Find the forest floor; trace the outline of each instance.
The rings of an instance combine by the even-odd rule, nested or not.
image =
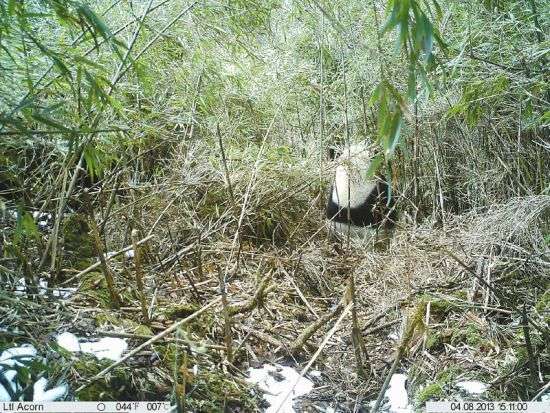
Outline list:
[[[70,392],[81,400],[160,400],[185,395],[188,408],[197,411],[249,411],[268,405],[247,381],[252,369],[266,365],[289,366],[300,372],[307,366],[304,376],[313,383],[313,389],[294,403],[296,411],[360,411],[377,397],[388,374],[405,373],[408,402],[402,409],[421,408],[426,401],[469,396],[460,389],[460,382],[478,381],[483,390],[471,398],[492,400],[533,398],[549,375],[548,330],[548,244],[535,237],[541,216],[550,206],[550,197],[531,197],[496,206],[485,212],[449,218],[445,225],[428,223],[421,226],[401,224],[387,245],[374,248],[352,239],[349,245],[329,239],[325,228],[292,249],[243,239],[235,250],[235,238],[206,243],[173,241],[170,254],[151,236],[139,247],[140,263],[135,267],[136,250],[107,259],[123,306],[114,309],[101,266],[78,271],[65,270],[64,280],[33,299],[16,285],[0,294],[2,305],[7,310],[1,324],[16,343],[30,342],[45,356],[51,383],[69,382]],[[90,341],[104,337],[122,337],[132,354],[121,363],[70,352],[57,337],[65,331]],[[143,273],[144,296],[136,286],[136,271]],[[55,292],[59,286],[72,288],[65,297]],[[531,310],[524,314],[520,302],[527,299]],[[139,300],[143,298],[149,320],[145,320]],[[220,279],[224,280],[226,295],[220,294]],[[349,287],[353,277],[355,293]],[[522,222],[509,218],[523,216]]]

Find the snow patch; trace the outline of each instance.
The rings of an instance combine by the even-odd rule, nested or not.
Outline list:
[[[397,341],[399,340],[399,335],[395,332],[388,334],[388,338],[392,340]]]
[[[46,402],[51,402],[63,397],[67,393],[68,387],[66,384],[61,385],[53,388],[49,390],[45,390],[48,384],[48,380],[44,378],[40,378],[33,386],[33,401]]]
[[[41,229],[46,229],[51,221],[53,216],[49,213],[41,213],[37,211],[33,211],[32,214],[33,218],[37,223],[38,227]]]
[[[61,347],[68,351],[72,352],[76,352],[80,351],[80,344],[78,339],[73,333],[65,332],[58,335],[56,339],[57,344]]]
[[[466,380],[468,381],[463,381],[456,383],[456,386],[461,389],[470,394],[474,395],[478,395],[483,393],[487,391],[488,387],[488,385],[482,382],[473,380]]]
[[[22,366],[26,363],[29,362],[36,356],[37,352],[36,348],[33,346],[28,344],[24,344],[18,347],[13,347],[6,350],[0,355],[0,364],[6,365],[10,367],[18,366]]]
[[[66,299],[73,295],[77,290],[77,288],[52,288],[51,291],[53,297],[61,298]],[[21,278],[16,281],[15,286],[15,295],[25,295],[27,292],[27,286],[25,278]],[[38,281],[38,295],[46,295],[48,290],[48,281],[44,278],[40,278]]]
[[[4,402],[11,401],[10,391],[13,394],[22,389],[17,380],[17,367],[23,367],[27,363],[31,362],[37,356],[37,349],[33,346],[28,344],[24,344],[18,347],[13,347],[6,350],[0,355],[0,375],[9,387],[10,393],[3,384],[0,384],[0,401]],[[66,384],[46,390],[49,381],[45,378],[40,378],[33,386],[33,401],[54,401],[64,396],[67,392],[68,388]]]
[[[389,412],[401,413],[412,412],[414,411],[412,407],[408,401],[408,396],[406,388],[406,384],[407,376],[403,374],[395,374],[391,376],[389,387],[385,394],[389,401]]]
[[[119,338],[109,337],[105,337],[95,342],[83,341],[81,342],[73,333],[66,332],[57,336],[56,340],[58,345],[71,352],[80,352],[92,354],[100,360],[106,358],[115,361],[121,360],[122,355],[128,346],[125,340]]]
[[[408,395],[406,388],[406,384],[407,376],[404,374],[393,374],[388,387],[383,397],[388,401],[380,406],[380,410],[384,412],[393,413],[414,413],[413,405],[409,404]],[[376,401],[371,401],[369,406],[373,407]]]
[[[265,412],[270,413],[280,412],[281,413],[295,413],[293,406],[294,399],[309,393],[313,388],[313,383],[309,380],[303,377],[294,369],[290,367],[269,365],[265,364],[261,369],[249,368],[249,377],[247,381],[253,384],[257,384],[261,390],[265,392],[263,398],[269,405]],[[284,399],[290,391],[290,394],[285,402]]]

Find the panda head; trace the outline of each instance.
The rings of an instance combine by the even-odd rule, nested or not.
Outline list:
[[[329,154],[336,164],[336,181],[343,179],[340,183],[348,185],[348,182],[356,184],[371,182],[373,178],[367,175],[369,169],[371,165],[372,160],[377,154],[375,146],[364,143],[360,143],[337,149],[333,148],[329,149]]]
[[[344,207],[350,206],[352,208],[362,205],[371,192],[376,188],[376,177],[368,177],[368,172],[372,159],[376,154],[374,146],[364,143],[360,143],[345,147],[340,150],[332,150],[332,155],[336,164],[336,168],[331,197],[333,202],[337,205]]]

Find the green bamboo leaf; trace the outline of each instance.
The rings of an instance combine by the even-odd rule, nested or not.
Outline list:
[[[437,0],[433,0],[432,2],[436,11],[436,18],[439,20],[441,20],[443,16],[442,8],[441,7]]]
[[[422,44],[423,50],[425,54],[424,58],[426,62],[432,54],[433,46],[433,30],[432,25],[428,18],[423,14],[421,19],[423,28],[423,39]]]
[[[19,206],[17,214],[17,221],[16,226],[14,232],[14,243],[19,244],[25,237],[30,238],[37,239],[39,236],[39,232],[36,224],[31,214],[20,207]]]
[[[17,1],[15,0],[9,0],[8,3],[7,11],[8,15],[13,16],[15,12],[16,4],[17,6]]]
[[[382,85],[383,84],[379,83],[374,90],[368,102],[368,106],[373,106],[380,98]]]
[[[104,66],[87,58],[84,56],[77,56],[73,59],[76,63],[80,63],[103,71],[105,70]]]
[[[395,1],[391,0],[388,2],[387,9],[391,8],[392,6],[392,10],[388,19],[384,25],[381,30],[381,34],[384,34],[396,27],[399,22],[398,18],[400,6],[399,8],[399,0]]]
[[[88,22],[106,41],[113,37],[108,27],[101,18],[99,18],[85,3],[80,3],[77,7],[77,12],[88,21]]]
[[[32,111],[30,115],[33,119],[42,124],[53,128],[56,130],[68,132],[72,130],[68,128],[54,119],[43,113],[41,113],[37,111]]]
[[[393,115],[391,122],[391,129],[389,134],[387,140],[386,154],[390,157],[392,156],[395,149],[399,141],[402,124],[402,115],[400,110]]]
[[[54,64],[60,71],[64,75],[71,77],[71,73],[67,66],[65,65],[63,61],[56,56],[56,53],[46,47],[33,36],[28,32],[25,33],[31,40],[39,49],[43,53],[52,60]]]
[[[377,154],[371,161],[369,167],[365,174],[365,179],[371,178],[375,175],[384,159],[384,155],[382,154]]]

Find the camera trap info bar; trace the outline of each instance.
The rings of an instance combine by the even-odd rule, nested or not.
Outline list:
[[[79,402],[75,401],[67,402],[22,402],[10,401],[10,402],[0,402],[0,413],[38,412],[49,413],[147,413],[168,413],[176,411],[176,406],[171,406],[169,402],[122,401],[118,402]]]
[[[550,413],[550,400],[537,402],[509,401],[460,401],[438,402],[426,402],[426,413]]]

